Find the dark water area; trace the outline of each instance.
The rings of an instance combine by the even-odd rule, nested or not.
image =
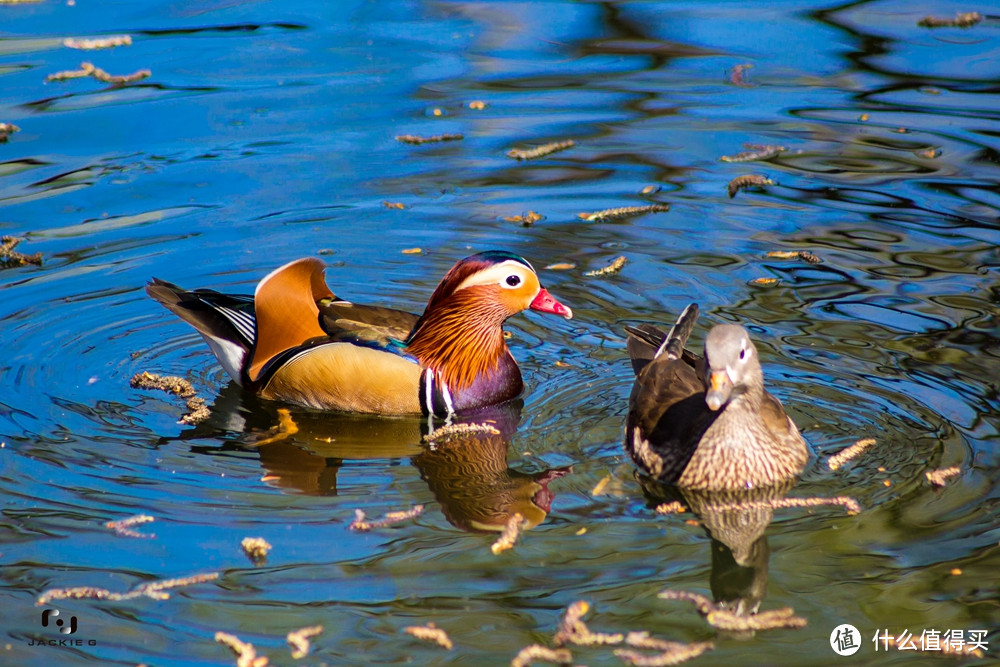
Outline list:
[[[568,604],[586,599],[590,629],[715,644],[691,664],[921,664],[946,657],[875,647],[874,633],[983,632],[988,663],[1000,648],[1000,482],[1000,15],[990,3],[822,2],[102,2],[45,0],[0,6],[0,120],[19,127],[0,148],[0,235],[22,237],[18,251],[42,255],[42,264],[0,269],[0,595],[3,665],[227,665],[235,659],[214,633],[234,633],[276,664],[506,664],[528,643],[550,644]],[[279,407],[235,388],[199,336],[144,295],[150,277],[245,294],[271,269],[299,257],[320,256],[337,295],[419,312],[446,269],[463,256],[493,247],[531,260],[546,288],[576,311],[572,321],[530,313],[509,319],[510,345],[526,379],[523,401],[498,417],[502,432],[431,449],[418,418],[377,419],[293,411],[294,434]],[[789,497],[853,497],[863,510],[855,516],[834,505],[752,512],[723,548],[711,512],[661,516],[653,508],[672,494],[637,477],[620,443],[632,380],[623,326],[669,322],[692,300],[703,308],[693,347],[714,323],[742,322],[756,339],[768,384],[803,431],[813,457]],[[791,606],[807,627],[741,633],[714,629],[686,602],[659,599],[666,588],[712,595],[728,586],[738,604],[766,611]],[[212,410],[207,422],[183,426],[184,400],[128,386],[137,371],[187,377]],[[149,582],[212,572],[219,578],[163,591],[170,598],[36,600],[49,589],[88,586],[123,594]],[[85,61],[117,76],[149,68],[151,76],[122,86],[85,78],[45,81]],[[365,533],[348,530],[358,508],[373,518],[423,504],[417,518]],[[532,524],[513,549],[493,555],[496,530],[517,510]],[[859,628],[863,647],[850,659],[833,653],[829,634],[842,622]],[[586,221],[580,213],[659,203],[671,210],[602,222]],[[919,19],[976,10],[985,18],[970,28],[921,28]],[[572,647],[574,664],[622,665],[612,646]],[[404,627],[429,623],[444,629],[455,644],[450,651],[406,635]],[[513,161],[506,151],[572,139],[576,146],[536,160]],[[290,657],[286,632],[322,624],[304,661]],[[67,48],[62,40],[129,35],[132,45],[92,51]],[[836,471],[827,458],[867,436],[876,445]],[[156,520],[134,528],[148,538],[115,535],[104,523],[142,514]],[[748,144],[786,148],[763,162],[726,162]],[[239,549],[244,537],[263,537],[275,548],[256,566]],[[462,133],[461,141],[408,146],[395,136]],[[73,635],[42,625],[43,608],[77,619]],[[729,181],[758,173],[774,183],[728,196]],[[952,465],[961,471],[938,489],[924,474]],[[767,256],[781,250],[811,252],[821,263]],[[616,274],[591,276],[621,255],[628,263]],[[531,211],[544,217],[528,227],[505,219]]]

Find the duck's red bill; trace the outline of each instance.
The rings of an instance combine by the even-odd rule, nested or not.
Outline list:
[[[573,315],[572,310],[555,299],[546,289],[542,288],[531,303],[529,307],[534,310],[563,316],[567,319],[571,319]]]

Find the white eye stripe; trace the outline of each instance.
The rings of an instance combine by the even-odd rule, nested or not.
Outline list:
[[[471,286],[495,284],[507,289],[521,288],[533,273],[531,269],[523,264],[512,260],[508,260],[479,272],[469,277],[458,286],[455,291]],[[508,285],[507,280],[514,277],[518,278],[519,282],[515,285]]]

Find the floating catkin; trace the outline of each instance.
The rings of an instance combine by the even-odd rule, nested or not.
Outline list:
[[[671,207],[667,204],[658,203],[649,205],[620,207],[601,210],[591,213],[582,213],[578,216],[584,220],[590,222],[604,222],[632,217],[649,213],[667,212]]]
[[[434,623],[429,623],[425,626],[411,626],[404,628],[404,632],[420,640],[436,643],[443,648],[450,650],[454,647],[451,640],[443,629],[436,627]]]
[[[394,138],[399,142],[414,145],[419,145],[429,143],[435,143],[464,140],[464,135],[457,133],[447,133],[443,134],[430,136],[410,135],[398,135]]]
[[[762,187],[775,184],[775,182],[765,176],[757,174],[747,174],[735,178],[730,181],[727,188],[729,197],[732,198],[740,191],[753,187]]]
[[[564,648],[554,649],[536,644],[524,647],[510,663],[511,667],[526,667],[536,661],[543,661],[563,665],[572,663],[572,655],[569,650]]]
[[[926,478],[931,485],[942,487],[946,485],[949,478],[960,474],[961,470],[958,466],[954,466],[946,468],[929,471],[925,473]]]
[[[619,256],[608,266],[601,269],[593,270],[584,273],[584,276],[591,277],[600,277],[618,274],[628,261],[624,256]]]
[[[132,38],[128,35],[120,35],[103,38],[85,39],[65,38],[62,43],[66,47],[81,50],[94,50],[112,48],[120,46],[128,46],[132,44]]]
[[[91,77],[101,82],[113,85],[121,85],[141,80],[151,76],[151,71],[147,69],[140,70],[131,74],[125,75],[112,75],[88,62],[83,62],[78,70],[70,70],[57,72],[46,77],[46,82],[59,81],[63,81],[76,78]]]
[[[423,442],[428,443],[433,443],[442,440],[448,440],[478,434],[499,435],[500,431],[494,426],[488,423],[480,424],[455,424],[443,426],[436,429],[422,438]]]
[[[933,28],[942,27],[953,27],[966,28],[971,27],[979,23],[983,19],[982,15],[977,12],[958,12],[954,18],[946,18],[930,16],[926,16],[919,21],[917,25],[923,27]]]
[[[105,527],[112,529],[117,535],[136,538],[154,538],[156,535],[142,533],[132,530],[131,527],[137,525],[154,521],[154,517],[147,515],[138,515],[115,521],[109,521],[105,523]]]
[[[848,461],[856,457],[868,449],[877,442],[875,438],[865,438],[859,440],[854,444],[846,448],[828,459],[828,468],[831,470],[836,470]]]
[[[366,532],[376,528],[386,527],[400,522],[414,518],[423,512],[424,505],[416,505],[410,510],[391,512],[385,514],[381,519],[369,522],[365,520],[365,513],[359,509],[355,510],[355,520],[349,525],[349,529],[360,532]]]
[[[520,534],[521,529],[524,522],[523,516],[519,513],[515,512],[507,521],[500,536],[491,546],[492,553],[496,555],[512,548],[515,544]]]
[[[63,599],[103,599],[115,601],[128,600],[144,596],[156,599],[169,599],[169,594],[162,592],[167,589],[215,580],[219,577],[218,573],[204,574],[145,583],[126,593],[115,593],[103,588],[91,587],[78,587],[50,589],[42,593],[36,600],[36,605],[41,606],[52,600]]]
[[[726,162],[738,162],[761,161],[767,160],[777,156],[788,149],[784,146],[766,145],[746,145],[750,150],[733,155],[725,155],[720,157],[720,160]]]
[[[521,161],[532,160],[547,156],[557,152],[565,150],[575,146],[574,140],[566,140],[557,142],[548,143],[533,149],[512,149],[505,154],[511,158]]]
[[[292,649],[291,654],[292,658],[298,660],[303,658],[308,654],[311,649],[309,638],[319,635],[323,630],[323,626],[317,625],[303,628],[296,631],[289,632],[286,636],[286,641]]]

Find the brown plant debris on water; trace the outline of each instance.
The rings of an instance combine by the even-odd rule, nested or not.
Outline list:
[[[581,213],[577,216],[585,221],[594,222],[603,222],[632,217],[649,213],[653,213],[666,212],[670,210],[670,205],[661,203],[647,205],[619,207],[602,210],[590,213]]]
[[[673,502],[659,504],[654,510],[659,514],[677,514],[686,512],[686,507],[679,501],[671,501]]]
[[[12,123],[0,122],[0,143],[7,142],[9,135],[14,133],[20,131],[20,128]]]
[[[416,638],[424,641],[433,642],[448,650],[453,649],[453,643],[443,629],[436,627],[434,623],[429,623],[425,626],[409,626],[404,628],[404,632],[411,635]]]
[[[94,50],[112,48],[120,46],[129,46],[133,43],[130,35],[118,35],[104,38],[84,39],[67,38],[62,42],[65,47],[82,50]]]
[[[861,512],[861,505],[854,499],[847,496],[839,496],[827,498],[818,497],[800,498],[777,498],[773,499],[749,501],[737,503],[711,504],[705,507],[706,511],[724,512],[729,511],[742,511],[768,508],[773,509],[799,507],[812,507],[832,505],[839,505],[844,507],[849,515],[855,515]]]
[[[861,454],[876,443],[876,438],[862,438],[852,445],[832,456],[828,460],[828,468],[831,470],[836,470],[844,464]]]
[[[581,619],[589,611],[590,605],[585,601],[578,601],[571,604],[567,609],[553,640],[555,646],[562,646],[568,643],[585,646],[596,645],[617,644],[623,641],[624,637],[621,633],[609,634],[592,632]]]
[[[753,68],[753,64],[739,64],[730,69],[728,79],[731,84],[743,87],[749,87],[753,85],[745,77],[745,72]]]
[[[982,21],[982,15],[977,12],[958,12],[954,18],[926,16],[919,21],[917,25],[923,27],[933,28],[942,27],[954,27],[967,28],[975,25]]]
[[[706,616],[707,623],[719,629],[730,631],[759,631],[784,628],[797,629],[805,627],[807,623],[806,619],[795,616],[793,608],[787,607],[779,609],[770,610],[747,616],[737,614],[731,611],[720,609],[709,612]]]
[[[163,376],[146,372],[142,372],[134,375],[130,381],[130,386],[139,389],[154,390],[152,389],[160,390],[175,394],[182,398],[188,398],[196,395],[193,385],[186,379],[176,376]]]
[[[562,648],[554,649],[537,644],[533,644],[523,648],[515,657],[511,662],[511,667],[526,667],[536,661],[543,661],[563,665],[572,663],[572,655],[568,649]]]
[[[762,188],[769,185],[775,185],[774,181],[760,174],[746,174],[735,178],[730,181],[727,188],[729,197],[732,198],[740,191],[754,187]]]
[[[417,517],[423,512],[424,505],[416,505],[410,510],[390,512],[386,513],[381,519],[369,522],[365,520],[365,513],[359,509],[355,509],[355,520],[349,525],[349,529],[354,531],[365,532],[375,529],[388,526]]]
[[[9,268],[31,264],[40,266],[42,263],[42,256],[40,252],[33,255],[27,255],[13,250],[23,239],[11,236],[2,236],[0,239],[0,268]]]
[[[459,133],[446,133],[444,134],[427,136],[404,134],[406,135],[398,135],[394,138],[399,142],[414,145],[419,145],[429,143],[435,143],[464,140],[464,135]]]
[[[259,564],[266,563],[268,553],[274,547],[263,538],[259,537],[246,537],[241,542],[241,548],[250,560],[255,564]]]
[[[544,218],[544,216],[530,209],[526,214],[511,216],[503,218],[504,221],[522,224],[522,225],[526,227],[530,226]]]
[[[317,625],[303,628],[290,632],[286,636],[286,641],[292,649],[291,655],[294,660],[302,659],[308,654],[311,649],[309,638],[319,635],[323,630],[323,626]]]
[[[678,664],[698,656],[705,652],[714,648],[714,644],[710,642],[703,642],[688,644],[664,640],[652,637],[646,631],[640,632],[631,632],[627,635],[625,640],[628,645],[636,648],[660,651],[656,654],[650,655],[627,649],[617,649],[614,654],[627,663],[637,667],[660,667]]]
[[[121,85],[138,81],[150,77],[152,72],[148,69],[143,69],[127,75],[112,75],[88,62],[83,62],[78,70],[61,71],[47,76],[45,82],[62,81],[78,78],[91,77],[101,82],[113,85]]]
[[[266,656],[257,656],[256,650],[252,644],[244,642],[234,635],[219,631],[215,635],[215,641],[224,644],[230,648],[237,657],[237,667],[265,667],[269,664]]]
[[[713,627],[724,630],[740,631],[753,630],[765,630],[783,628],[800,628],[807,626],[807,621],[803,618],[794,616],[794,610],[788,607],[759,613],[747,616],[738,614],[718,607],[706,596],[693,592],[668,589],[661,592],[658,596],[662,599],[679,600],[692,602],[700,612]]]
[[[109,521],[105,523],[105,527],[112,529],[117,535],[136,538],[155,538],[155,534],[147,534],[132,530],[131,527],[137,525],[154,521],[154,517],[147,515],[138,515],[115,521]]]
[[[570,270],[576,267],[576,263],[562,262],[558,262],[543,267],[548,270]]]
[[[788,150],[785,146],[745,144],[744,146],[747,150],[734,155],[725,155],[720,157],[720,160],[726,162],[738,162],[761,161],[768,160]]]
[[[159,390],[174,394],[187,400],[186,405],[188,412],[178,421],[182,424],[195,424],[205,420],[211,415],[204,399],[198,397],[191,383],[186,379],[176,376],[162,376],[144,371],[134,375],[130,380],[130,386],[137,389],[152,390]]]
[[[585,272],[583,275],[589,277],[602,277],[617,274],[624,267],[628,260],[623,256],[619,256],[608,266],[601,269],[594,270]]]
[[[524,519],[520,512],[516,512],[510,516],[505,524],[500,536],[491,546],[491,550],[494,555],[498,555],[504,551],[511,549],[515,544],[520,534]]]
[[[406,206],[402,202],[397,202],[383,201],[383,207],[390,209],[399,210],[405,210]]]
[[[822,259],[813,253],[808,251],[783,251],[778,250],[766,252],[766,256],[770,258],[787,259],[800,259],[807,262],[815,264],[822,263]]]
[[[115,601],[128,600],[144,596],[160,600],[170,598],[169,594],[162,591],[167,589],[196,584],[214,580],[220,577],[219,573],[209,573],[187,577],[156,581],[145,583],[126,593],[115,593],[106,589],[86,586],[78,587],[49,589],[41,594],[36,601],[36,606],[47,604],[50,600],[65,599],[102,599]]]
[[[935,486],[942,487],[946,485],[948,479],[961,473],[960,467],[956,466],[925,472],[925,476],[929,483]]]
[[[566,140],[565,141],[553,142],[542,145],[532,149],[512,149],[506,153],[507,157],[521,161],[536,159],[550,155],[554,153],[568,149],[576,145],[574,140]]]
[[[464,437],[478,434],[499,435],[500,431],[493,425],[489,423],[482,423],[480,424],[453,424],[440,427],[428,434],[422,437],[422,441],[426,443],[433,443],[438,441]]]

